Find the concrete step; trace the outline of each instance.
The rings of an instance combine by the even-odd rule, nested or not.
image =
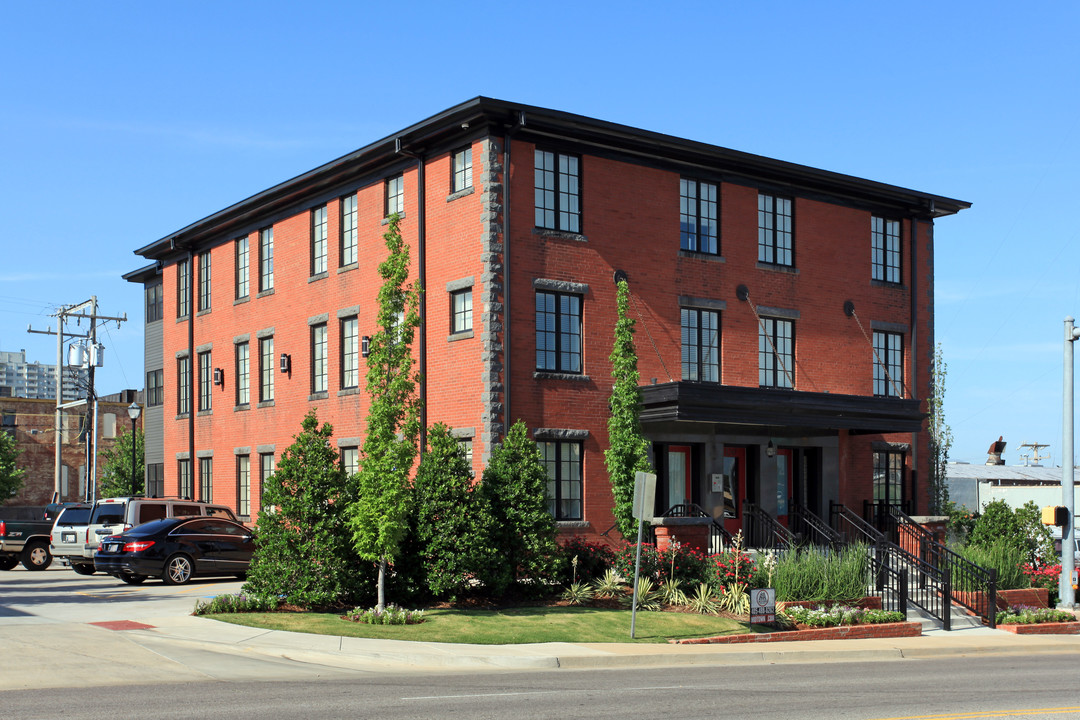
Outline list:
[[[950,620],[951,629],[956,630],[966,628],[980,628],[985,626],[981,618],[971,615],[964,609],[954,604],[951,609]],[[944,625],[942,621],[930,615],[925,611],[909,602],[908,607],[908,621],[919,621],[922,625],[923,633],[933,630],[942,630]]]

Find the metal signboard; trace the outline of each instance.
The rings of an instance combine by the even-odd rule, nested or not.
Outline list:
[[[750,623],[770,623],[775,622],[775,589],[771,588],[760,588],[749,590],[750,602]]]

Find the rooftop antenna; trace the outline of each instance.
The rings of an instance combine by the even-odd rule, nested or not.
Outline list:
[[[1033,467],[1041,467],[1040,461],[1046,459],[1050,459],[1050,454],[1042,455],[1040,453],[1040,449],[1051,447],[1049,444],[1041,444],[1036,442],[1034,443],[1022,443],[1019,448],[1032,448],[1032,453]],[[1022,455],[1025,459],[1025,467],[1027,464],[1027,455]]]

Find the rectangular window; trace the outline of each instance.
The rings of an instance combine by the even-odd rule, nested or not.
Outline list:
[[[579,170],[580,160],[577,156],[539,150],[535,150],[534,180],[535,222],[536,227],[577,233],[581,233],[580,181]]]
[[[182,318],[187,317],[189,313],[190,273],[190,264],[188,259],[182,259],[177,264],[177,317]]]
[[[403,176],[400,175],[387,179],[385,183],[385,216],[389,216],[395,213],[401,214],[404,213],[404,199]]]
[[[901,281],[900,221],[892,220],[874,216],[872,220],[872,279],[897,284]]]
[[[340,205],[340,222],[339,226],[340,240],[340,267],[356,263],[358,259],[357,252],[357,229],[358,225],[357,202],[356,193],[341,198]]]
[[[213,498],[213,463],[212,458],[199,458],[199,464],[200,486],[200,499],[204,502],[211,502]]]
[[[759,324],[759,386],[764,387],[793,389],[794,369],[794,328],[792,320],[762,317]]]
[[[905,455],[903,451],[874,451],[873,456],[874,467],[873,476],[873,500],[889,504],[902,504],[903,498]]]
[[[236,366],[235,370],[236,380],[236,406],[248,406],[250,403],[250,375],[249,346],[249,342],[244,342],[235,344],[235,358]]]
[[[793,232],[792,199],[760,193],[758,197],[758,262],[792,267],[794,263],[793,246]]]
[[[471,146],[452,153],[452,159],[451,182],[451,193],[458,192],[466,189],[472,187],[472,167]]]
[[[473,311],[472,296],[472,288],[467,288],[462,290],[451,292],[451,333],[455,333],[464,332],[472,329],[472,315]]]
[[[580,442],[538,442],[548,475],[547,496],[549,510],[556,520],[582,520],[582,446]]]
[[[259,339],[260,359],[260,384],[259,403],[274,401],[275,362],[274,353],[274,340],[273,336]]]
[[[720,356],[719,352],[720,336],[719,313],[715,311],[687,308],[681,308],[681,341],[682,379],[689,381],[720,382]]]
[[[346,474],[351,476],[359,471],[359,449],[356,447],[342,447],[340,456],[342,468]]]
[[[873,387],[874,395],[880,397],[903,397],[903,335],[899,333],[874,331],[873,336],[874,365],[873,378]]]
[[[578,373],[582,372],[581,353],[581,334],[582,328],[581,297],[576,295],[552,292],[536,292],[536,370],[570,373]]]
[[[327,325],[324,323],[311,326],[311,390],[312,394],[327,392],[328,388],[327,379],[328,362],[327,353]]]
[[[191,473],[191,464],[189,459],[180,459],[178,462],[178,496],[185,499],[193,499],[194,493],[193,479]]]
[[[163,301],[162,284],[160,281],[149,284],[145,286],[145,299],[146,303],[145,314],[145,321],[148,323],[161,320],[163,316]]]
[[[236,239],[235,244],[235,296],[237,300],[249,297],[249,273],[250,269],[249,246],[249,241],[247,235]]]
[[[259,235],[259,293],[274,289],[274,260],[273,227],[260,230]]]
[[[680,246],[683,250],[713,254],[719,254],[718,196],[716,184],[694,181],[696,180],[680,179],[680,229],[681,237]]]
[[[211,310],[211,262],[210,251],[198,254],[198,311]]]
[[[198,353],[199,390],[198,399],[198,411],[208,411],[212,409],[212,376],[213,372],[210,352]]]
[[[259,453],[259,497],[260,506],[265,509],[267,506],[265,499],[265,484],[274,473],[275,469],[275,460],[273,452],[269,453]]]
[[[160,406],[163,402],[163,369],[148,371],[146,374],[146,396],[147,406]]]
[[[239,516],[250,516],[250,499],[251,489],[250,466],[250,456],[245,454],[237,456],[237,507]]]
[[[190,412],[190,388],[191,384],[190,367],[190,357],[186,356],[177,359],[177,414],[182,415]]]
[[[310,274],[313,276],[327,272],[327,209],[324,205],[311,211],[310,243],[311,251]]]
[[[165,493],[164,486],[164,463],[152,463],[147,465],[146,470],[146,484],[145,495],[148,497],[163,497]]]
[[[358,320],[355,316],[342,319],[340,325],[341,346],[340,350],[341,384],[342,389],[359,387],[359,360],[360,356],[359,347]]]

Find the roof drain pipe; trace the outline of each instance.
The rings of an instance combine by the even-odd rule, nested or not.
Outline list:
[[[918,226],[919,222],[917,216],[913,213],[910,220],[911,252],[911,287],[910,298],[911,332],[910,345],[912,349],[911,355],[911,399],[920,400],[918,393],[919,385],[917,377],[918,355],[916,351],[918,338],[918,254],[917,250],[918,238]],[[911,463],[913,480],[912,505],[913,514],[918,512],[919,484],[918,472],[919,450],[919,432],[913,432],[911,438]],[[930,482],[933,472],[931,468],[928,476],[923,482]],[[933,201],[931,201],[929,217],[933,218]],[[934,350],[931,345],[930,350],[932,357]],[[931,223],[929,232],[933,233]],[[933,342],[933,336],[928,338]]]
[[[425,166],[423,155],[405,150],[400,137],[395,139],[395,152],[402,155],[413,158],[417,161],[418,183],[418,247],[417,251],[418,279],[421,289],[418,312],[420,320],[418,338],[419,371],[420,377],[419,389],[420,413],[419,460],[423,459],[426,446],[427,428],[427,350],[426,293],[427,289],[426,276],[426,211]]]
[[[192,490],[192,494],[202,501],[200,482],[197,496],[195,492],[196,463],[195,458],[195,426],[197,394],[197,365],[194,350],[195,298],[195,256],[193,247],[189,245],[188,250],[187,276],[188,292],[188,371],[189,377],[188,400],[188,477]]]
[[[511,146],[512,137],[518,130],[526,125],[526,111],[518,111],[516,123],[505,130],[503,141],[503,180],[502,184],[503,196],[503,243],[503,276],[504,318],[503,327],[504,409],[503,437],[505,437],[511,421],[511,367],[512,357],[509,334],[511,325],[510,258],[511,185],[510,180]]]

